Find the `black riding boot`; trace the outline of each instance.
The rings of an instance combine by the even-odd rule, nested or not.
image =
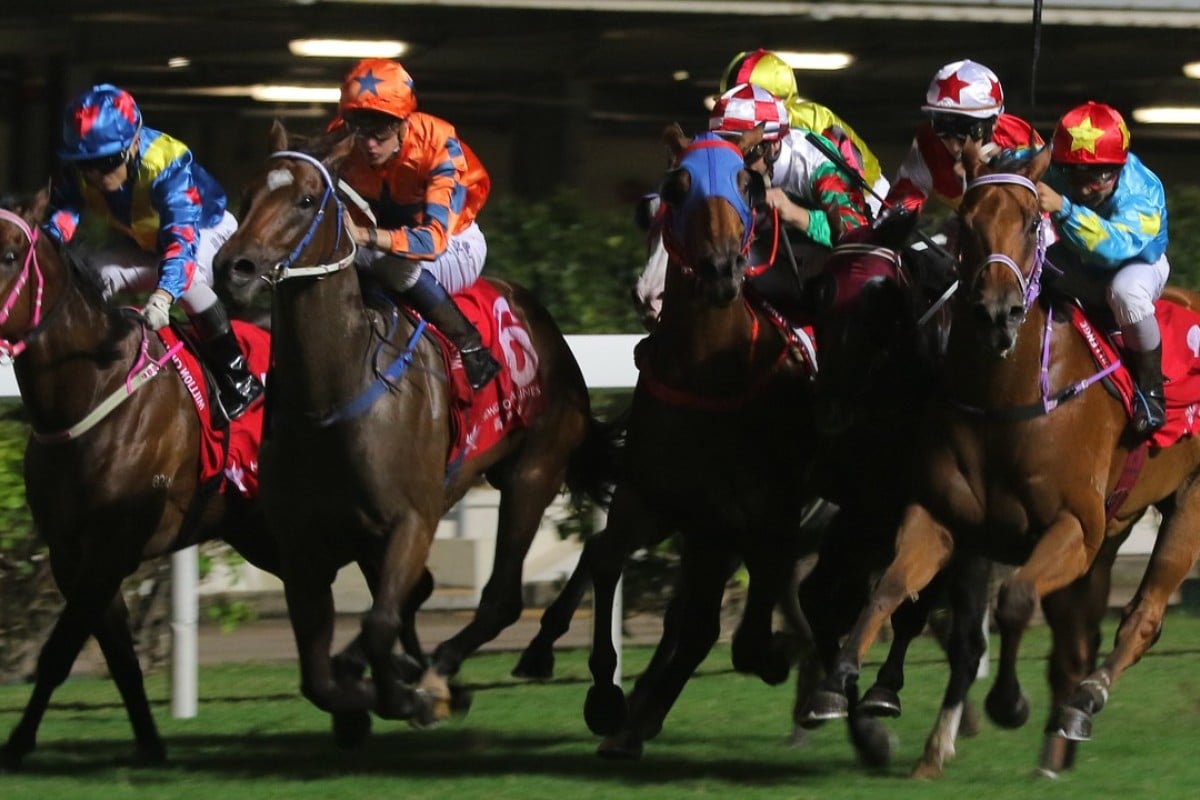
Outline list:
[[[479,332],[463,314],[451,297],[431,273],[421,269],[421,274],[413,286],[403,293],[403,297],[459,349],[468,380],[473,389],[480,389],[495,377],[502,367],[483,344]]]
[[[1162,350],[1161,345],[1150,350],[1138,352],[1129,351],[1130,366],[1137,386],[1133,422],[1134,430],[1140,434],[1150,434],[1165,424],[1165,404],[1161,364]]]
[[[190,317],[195,329],[198,346],[198,353],[214,377],[218,391],[217,405],[228,420],[233,420],[240,416],[264,394],[263,384],[250,372],[240,346],[232,330],[228,317],[222,304],[218,301],[207,309]]]

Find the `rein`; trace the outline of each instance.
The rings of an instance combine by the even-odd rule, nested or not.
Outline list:
[[[999,409],[987,409],[969,405],[948,396],[948,402],[960,411],[998,421],[1023,421],[1045,415],[1082,394],[1084,390],[1108,376],[1121,365],[1118,359],[1102,370],[1051,395],[1049,383],[1050,343],[1054,316],[1047,306],[1040,359],[1039,380],[1041,400],[1028,405]],[[1039,221],[1037,228],[1037,242],[1033,268],[1028,279],[1013,259],[1004,254],[993,253],[987,256],[976,276],[976,280],[988,264],[998,263],[1009,269],[1015,276],[1022,291],[1025,312],[1029,312],[1040,293],[1040,285],[1046,250],[1044,227]],[[1006,184],[1022,186],[1037,196],[1036,185],[1022,174],[996,173],[978,177],[967,184],[966,193],[979,186]]]

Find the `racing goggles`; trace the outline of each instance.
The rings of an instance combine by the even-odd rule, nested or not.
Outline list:
[[[968,139],[979,141],[984,140],[989,132],[990,120],[971,117],[959,114],[935,113],[930,114],[931,125],[935,134],[939,138],[949,138],[964,141]]]
[[[117,169],[126,162],[128,154],[126,150],[117,153],[97,158],[77,160],[72,165],[79,173],[95,173],[103,175],[107,175]]]
[[[1121,170],[1121,166],[1113,164],[1074,164],[1065,166],[1065,174],[1070,184],[1076,188],[1101,189],[1114,182]]]
[[[353,118],[345,120],[346,127],[352,135],[360,139],[370,139],[380,142],[389,138],[397,132],[401,124],[399,120],[392,118],[387,119],[373,118]]]

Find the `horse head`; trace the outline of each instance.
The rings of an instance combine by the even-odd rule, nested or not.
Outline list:
[[[0,201],[0,308],[0,354],[14,357],[24,349],[23,337],[40,324],[48,279],[56,283],[62,276],[58,274],[48,276],[44,274],[36,251],[39,240],[43,235],[38,227],[44,220],[49,203],[49,190],[43,189],[29,197],[7,197]]]
[[[353,147],[353,138],[340,131],[311,140],[291,140],[282,123],[274,121],[268,137],[269,155],[267,163],[244,188],[238,231],[222,246],[214,261],[214,283],[219,292],[241,305],[247,304],[260,289],[297,272],[300,264],[315,264],[324,259],[329,267],[349,265],[354,249],[344,228],[336,184],[337,170]]]
[[[762,175],[745,167],[745,154],[762,141],[762,127],[754,129],[733,140],[706,133],[690,140],[676,124],[664,131],[664,139],[676,165],[665,175],[660,191],[664,209],[661,223],[664,243],[673,263],[691,278],[707,302],[720,307],[728,306],[740,295],[748,262],[747,255],[753,235],[753,207],[762,200],[766,182]]]
[[[904,247],[915,226],[916,216],[905,212],[892,212],[873,225],[850,232],[830,254],[820,274],[809,280],[805,290],[820,354],[814,414],[818,429],[828,435],[840,434],[857,421],[873,401],[889,402],[896,395],[899,381],[908,381],[936,358],[939,320],[929,309],[954,281],[953,272],[937,259]]]
[[[969,310],[968,315],[984,350],[1004,359],[1015,350],[1018,332],[1038,294],[1045,244],[1036,184],[1051,162],[1049,147],[1022,161],[986,162],[979,146],[969,141],[963,155],[968,183],[958,212],[961,228],[959,239],[960,261],[964,287],[959,299]]]

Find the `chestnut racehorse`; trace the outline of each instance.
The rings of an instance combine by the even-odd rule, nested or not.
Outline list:
[[[33,692],[21,718],[0,751],[0,769],[16,768],[35,747],[37,732],[54,690],[65,680],[89,635],[95,635],[132,724],[139,761],[158,763],[167,754],[147,700],[120,584],[141,562],[220,535],[256,566],[278,572],[277,552],[257,501],[246,499],[237,490],[219,491],[223,476],[200,482],[200,423],[194,403],[156,335],[150,334],[132,313],[107,306],[98,281],[38,228],[47,207],[44,191],[18,213],[0,210],[0,351],[10,358],[32,429],[24,460],[26,496],[39,536],[47,543],[53,576],[66,603],[39,655]]]
[[[384,299],[379,309],[368,305],[353,260],[354,246],[344,229],[336,176],[355,139],[338,133],[309,143],[307,150],[289,150],[286,130],[277,122],[270,132],[271,157],[247,189],[239,230],[219,251],[214,270],[218,289],[244,303],[260,289],[272,287],[273,331],[272,397],[259,469],[268,519],[281,550],[288,608],[298,646],[304,695],[320,708],[334,713],[335,733],[342,744],[354,744],[369,731],[370,713],[428,723],[450,713],[450,681],[466,657],[520,617],[523,560],[545,510],[564,485],[603,501],[616,469],[615,431],[591,415],[587,387],[566,342],[550,315],[525,289],[493,280],[531,338],[544,405],[525,428],[508,433],[486,453],[470,455],[453,471],[446,462],[453,442],[448,375],[440,349]],[[465,492],[485,476],[501,493],[494,567],[472,622],[436,649],[420,677],[398,668],[390,654],[401,627],[395,609],[409,596],[423,571],[438,521]],[[361,623],[372,678],[329,657],[334,615],[330,584],[339,566],[357,562],[373,591],[373,604]],[[358,403],[378,387],[377,400]],[[382,385],[378,374],[393,373]]]
[[[959,212],[963,288],[957,293],[940,394],[926,409],[917,445],[914,494],[897,533],[895,557],[840,652],[833,672],[808,704],[812,716],[825,717],[846,713],[846,696],[884,619],[906,598],[918,594],[959,550],[1019,566],[1001,585],[995,616],[1001,635],[1001,670],[1014,666],[1020,639],[1040,599],[1059,657],[1050,670],[1053,707],[1039,766],[1051,775],[1073,764],[1076,742],[1090,739],[1093,715],[1102,708],[1116,679],[1141,657],[1159,634],[1167,600],[1190,570],[1200,550],[1200,492],[1194,479],[1200,462],[1200,439],[1189,437],[1170,447],[1153,450],[1121,505],[1106,514],[1106,499],[1117,485],[1130,450],[1135,447],[1121,403],[1099,388],[1084,389],[1057,407],[1048,387],[1073,387],[1097,375],[1088,346],[1067,321],[1055,318],[1049,298],[1038,298],[1045,245],[1035,184],[1050,163],[1048,149],[1012,172],[993,173],[971,146],[963,157],[969,181]],[[1142,583],[1123,614],[1112,652],[1096,669],[1099,623],[1094,599],[1107,585],[1107,566],[1120,539],[1151,503],[1167,512]],[[1022,701],[1014,685],[995,687],[988,699],[989,714]]]

